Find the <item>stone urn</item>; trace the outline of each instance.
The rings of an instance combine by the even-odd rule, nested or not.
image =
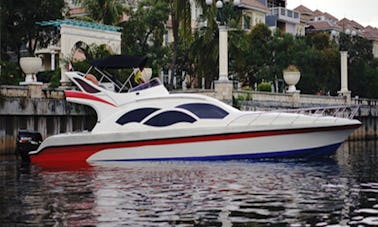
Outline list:
[[[300,73],[298,69],[293,65],[291,65],[283,71],[283,75],[285,83],[289,86],[287,92],[297,92],[295,85],[299,82],[301,74]]]
[[[23,84],[38,83],[37,81],[36,74],[42,67],[42,62],[41,58],[37,57],[23,57],[21,58],[20,59],[20,66],[22,70],[25,74],[26,75],[25,80],[25,82],[22,82]]]

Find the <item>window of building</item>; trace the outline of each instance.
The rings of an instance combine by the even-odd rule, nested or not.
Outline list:
[[[130,111],[121,116],[116,122],[117,123],[121,125],[123,125],[132,122],[141,122],[143,119],[159,109],[157,108],[140,108],[142,109],[138,109]]]
[[[147,125],[159,127],[169,126],[174,124],[183,122],[192,123],[196,121],[194,118],[182,112],[176,111],[166,111],[168,112],[163,112],[153,117],[146,122],[144,123]]]
[[[247,15],[243,15],[243,29],[250,29],[251,27],[251,17]]]
[[[228,115],[229,113],[221,108],[217,106],[211,104],[203,103],[193,103],[189,104],[184,104],[176,107],[178,108],[182,108],[187,110],[191,112],[200,118],[205,119],[222,119]]]
[[[277,7],[286,7],[286,0],[268,0],[267,3],[268,8]]]

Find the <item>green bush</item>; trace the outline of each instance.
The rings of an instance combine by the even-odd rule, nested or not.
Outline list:
[[[59,69],[57,69],[53,71],[49,71],[51,72],[50,83],[49,87],[55,88],[60,86],[61,74],[61,70]]]
[[[19,82],[23,81],[22,73],[18,64],[19,63],[2,61],[1,63],[0,61],[1,67],[0,84],[3,85],[19,85]]]
[[[272,90],[271,83],[267,82],[260,82],[262,83],[258,84],[257,89],[258,91],[271,92]]]
[[[73,70],[75,71],[79,71],[84,73],[87,72],[87,71],[90,67],[90,65],[87,60],[84,60],[80,61],[76,61],[72,63]]]

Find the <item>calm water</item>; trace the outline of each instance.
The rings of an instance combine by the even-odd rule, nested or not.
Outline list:
[[[272,162],[240,161],[218,162],[161,162],[121,163],[96,166],[90,169],[77,171],[59,170],[43,170],[36,166],[25,167],[10,157],[2,157],[0,164],[0,226],[122,226],[191,226],[195,225],[214,226],[236,226],[240,225],[255,226],[325,226],[329,225],[344,226],[373,226],[378,224],[378,142],[348,142],[341,147],[334,158],[315,161],[280,161]]]

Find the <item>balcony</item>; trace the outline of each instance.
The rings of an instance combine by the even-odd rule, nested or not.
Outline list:
[[[283,7],[272,7],[274,8],[270,8],[270,10],[269,15],[274,16],[276,16],[278,21],[288,22],[298,24],[300,23],[300,13],[292,10],[289,10]]]

